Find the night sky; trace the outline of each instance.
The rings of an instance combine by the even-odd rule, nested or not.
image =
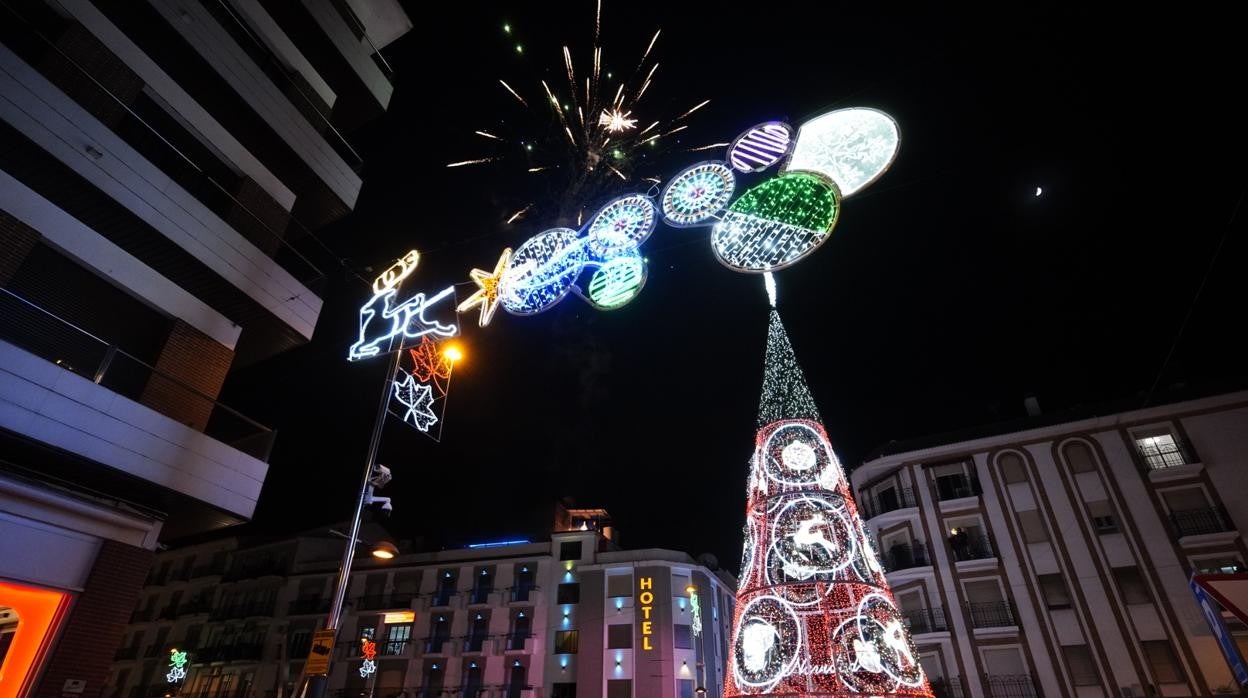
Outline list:
[[[870,105],[896,117],[904,139],[895,165],[877,184],[847,201],[830,240],[807,260],[777,274],[781,311],[834,445],[848,468],[887,443],[1019,418],[1029,393],[1050,413],[1116,400],[1162,402],[1179,386],[1212,391],[1244,386],[1245,211],[1232,218],[1245,187],[1241,41],[1230,18],[1211,15],[1095,16],[1083,8],[974,11],[925,7],[903,14],[832,3],[763,5],[749,14],[715,4],[607,2],[602,11],[606,69],[630,69],[658,26],[659,74],[635,116],[671,115],[710,97],[681,140],[688,147],[729,140],[751,125],[774,118],[799,123],[828,109]],[[642,248],[650,261],[650,278],[639,299],[619,311],[599,313],[573,297],[538,317],[498,315],[484,331],[463,315],[466,358],[456,369],[440,445],[391,417],[383,437],[380,460],[393,468],[391,532],[433,547],[524,536],[563,497],[611,511],[626,547],[662,547],[713,553],[731,570],[737,564],[768,314],[761,278],[732,272],[713,259],[706,229],[659,228]],[[444,165],[491,151],[472,130],[498,128],[518,113],[498,78],[535,97],[539,78],[562,79],[561,43],[587,50],[594,14],[593,2],[407,4],[418,28],[383,52],[397,70],[390,112],[351,137],[365,157],[364,188],[355,213],[318,234],[347,264],[325,268],[330,281],[316,335],[309,345],[233,373],[222,399],[279,431],[256,521],[261,531],[286,532],[347,517],[362,466],[385,363],[344,361],[368,289],[347,268],[369,278],[411,247],[424,255],[409,288],[442,289],[552,224],[530,218],[508,227],[502,221],[538,190],[520,163],[448,170]],[[669,175],[713,153],[676,153],[657,165]],[[523,57],[501,30],[505,21],[515,26]]]

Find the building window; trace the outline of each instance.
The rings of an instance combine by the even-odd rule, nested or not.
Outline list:
[[[633,624],[608,624],[607,643],[607,649],[628,649],[632,647],[633,633]]]
[[[1024,463],[1021,457],[1017,454],[1012,452],[1003,454],[998,459],[998,463],[1003,479],[1007,484],[1021,482],[1025,482],[1028,480]]]
[[[579,603],[579,583],[564,583],[558,585],[557,592],[557,604],[572,604]]]
[[[633,578],[631,574],[624,574],[620,575],[612,575],[607,577],[607,598],[627,597],[632,594],[632,584]]]
[[[570,541],[561,543],[560,548],[560,561],[577,560],[581,559],[582,549],[582,541]]]
[[[1185,683],[1185,675],[1168,641],[1164,640],[1156,640],[1154,641],[1143,641],[1141,644],[1152,672],[1158,683],[1164,684]]]
[[[1205,558],[1192,561],[1193,568],[1199,573],[1206,574],[1235,574],[1245,572],[1245,566],[1239,559],[1235,558],[1220,557],[1218,558]]]
[[[1108,500],[1101,500],[1087,503],[1087,509],[1095,531],[1099,534],[1113,533],[1119,531],[1113,510]]]
[[[1095,686],[1100,685],[1098,673],[1090,651],[1086,644],[1079,645],[1068,645],[1062,647],[1063,655],[1072,675],[1074,686]]]
[[[1145,583],[1137,567],[1114,568],[1113,574],[1124,604],[1129,605],[1151,603],[1152,600]]]
[[[692,643],[691,626],[686,624],[677,624],[673,626],[674,630],[674,647],[677,649],[693,649]]]
[[[1186,460],[1178,444],[1170,432],[1154,435],[1136,438],[1136,446],[1149,469],[1161,469],[1185,464]]]
[[[632,698],[632,684],[631,679],[612,679],[607,681],[607,689],[606,698]]]
[[[576,683],[554,683],[552,686],[551,698],[576,698]]]
[[[1018,511],[1018,520],[1025,543],[1038,543],[1045,542],[1049,540],[1048,534],[1038,510]]]
[[[1084,443],[1076,441],[1068,444],[1062,449],[1071,471],[1076,473],[1085,472],[1092,472],[1097,470],[1095,459],[1089,447]]]
[[[576,654],[578,650],[579,640],[578,630],[568,630],[566,631],[557,631],[554,638],[555,654]]]
[[[678,698],[694,698],[694,681],[686,679],[678,679]]]
[[[1062,609],[1072,607],[1068,589],[1061,574],[1044,574],[1037,577],[1045,603],[1047,609]]]

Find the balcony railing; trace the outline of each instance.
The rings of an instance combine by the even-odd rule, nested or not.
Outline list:
[[[954,559],[959,562],[971,560],[986,559],[995,557],[995,552],[990,540],[986,536],[968,534],[964,537],[950,536],[949,543]]]
[[[237,562],[228,569],[223,577],[223,581],[236,581],[246,579],[253,579],[268,576],[276,576],[281,577],[286,575],[286,561],[283,557],[249,562]]]
[[[463,648],[463,652],[482,652],[487,636],[488,635],[483,634],[479,635],[471,635],[465,638]]]
[[[911,488],[894,488],[872,496],[864,497],[862,503],[863,515],[868,519],[893,511],[917,506],[917,501],[914,492]]]
[[[494,591],[493,587],[476,587],[471,590],[469,600],[469,604],[485,604],[489,603],[489,597]]]
[[[220,607],[212,611],[211,616],[212,620],[236,619],[254,617],[273,617],[275,601],[264,601],[244,604],[234,604]]]
[[[432,594],[431,601],[431,606],[436,607],[446,607],[451,605],[451,600],[459,593],[453,589],[439,589]]]
[[[198,649],[192,658],[193,663],[203,663],[221,661],[258,661],[263,656],[263,645],[259,643],[231,643]]]
[[[540,590],[540,587],[533,585],[521,585],[510,588],[509,600],[513,602],[525,602],[529,600],[531,593]]]
[[[225,564],[221,562],[219,563],[211,563],[194,567],[191,573],[191,579],[195,579],[212,576],[219,576],[225,573]]]
[[[212,607],[212,601],[211,597],[205,597],[191,600],[180,604],[177,610],[179,616],[211,613]]]
[[[137,658],[139,650],[138,646],[132,646],[130,647],[121,647],[115,652],[114,661],[131,660]]]
[[[920,567],[930,566],[931,562],[925,544],[921,542],[913,542],[905,545],[894,545],[882,554],[881,563],[887,572],[895,572],[901,570]]]
[[[912,634],[917,634],[948,631],[948,627],[943,606],[941,607],[927,608],[902,612],[903,621],[909,629]]]
[[[288,608],[288,615],[302,615],[321,614],[328,613],[330,604],[329,598],[307,598],[305,599],[297,599],[289,603]]]
[[[1024,675],[985,675],[984,680],[985,693],[990,698],[1038,698],[1039,694],[1033,676],[1022,674]]]
[[[145,608],[133,611],[130,617],[130,623],[139,623],[152,621],[155,613],[155,608]]]
[[[412,644],[412,639],[403,639],[399,640],[383,640],[377,642],[377,651],[379,656],[405,656]]]
[[[952,677],[932,679],[931,683],[932,691],[935,698],[964,698],[966,695],[962,684],[962,680],[960,676],[952,676]]]
[[[289,660],[297,660],[307,658],[311,649],[311,644],[312,640],[311,636],[303,635],[291,639],[287,647],[287,655]]]
[[[261,460],[267,460],[273,441],[273,431],[240,414],[107,342],[4,288],[0,288],[0,338],[84,377],[118,394],[133,400],[185,424],[191,416],[192,427],[213,438]],[[164,584],[168,573],[149,577],[148,585]]]
[[[1208,508],[1174,511],[1170,513],[1171,522],[1179,537],[1194,535],[1224,532],[1234,530],[1229,518],[1221,508]]]
[[[524,650],[528,638],[532,637],[532,633],[511,633],[505,636],[505,650]]]
[[[973,627],[978,628],[1017,626],[1017,619],[1012,604],[1007,601],[968,603],[964,605],[970,617]]]
[[[161,610],[157,617],[161,620],[174,620],[179,614],[179,610],[177,605],[170,603]]]
[[[423,646],[425,654],[439,654],[444,653],[446,647],[451,641],[450,636],[439,636],[426,639]]]

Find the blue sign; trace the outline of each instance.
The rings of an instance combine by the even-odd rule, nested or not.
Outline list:
[[[1224,623],[1218,603],[1213,599],[1194,577],[1190,580],[1190,585],[1203,614],[1208,622],[1230,668],[1237,682],[1241,686],[1248,685],[1248,668],[1239,652],[1234,640]]]

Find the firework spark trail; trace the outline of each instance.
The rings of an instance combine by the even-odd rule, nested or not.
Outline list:
[[[505,224],[509,225],[520,218],[533,207],[532,202],[524,207],[516,211],[507,219]]]
[[[519,101],[527,108],[529,107],[528,103],[513,89],[504,81],[500,79],[499,82]]]
[[[496,157],[487,157],[489,158],[484,158],[468,160],[451,163],[447,165],[448,168],[464,166],[492,162],[500,159]]]
[[[478,131],[473,132],[484,137],[496,140],[504,140],[499,137],[495,135],[485,131],[478,130]]]
[[[710,99],[707,99],[693,107],[687,111],[683,114],[677,117],[674,121],[679,121],[690,115],[704,106],[710,102]]]
[[[646,50],[643,54],[640,63],[644,63],[646,59],[649,55],[662,29],[658,29],[652,38],[651,41]]]
[[[639,135],[643,135],[658,126],[660,122],[659,121],[655,121],[637,134]]]
[[[727,142],[720,142],[689,149],[689,152],[694,152],[713,149],[727,146],[731,143]]]

